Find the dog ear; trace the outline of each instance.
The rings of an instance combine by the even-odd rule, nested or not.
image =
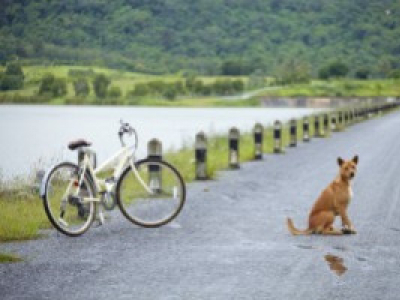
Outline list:
[[[359,159],[358,155],[355,155],[353,159],[351,160],[356,164],[358,164]]]
[[[338,157],[337,161],[339,166],[341,166],[344,162],[344,160],[340,157]]]

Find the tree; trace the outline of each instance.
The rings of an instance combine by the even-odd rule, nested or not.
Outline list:
[[[107,94],[108,87],[111,82],[109,78],[105,75],[103,74],[99,74],[95,76],[93,83],[93,89],[95,93],[98,98],[104,98],[108,95]]]
[[[319,70],[319,78],[324,79],[328,79],[332,77],[337,77],[335,78],[341,77],[345,77],[349,71],[349,67],[344,63],[339,61],[335,61],[323,67]]]
[[[147,83],[147,85],[150,91],[150,93],[154,94],[158,94],[161,95],[165,92],[167,85],[166,83],[160,80],[154,80],[156,81],[151,81]]]
[[[285,61],[295,59],[309,62],[316,71],[328,60],[347,56],[350,69],[365,63],[376,64],[381,60],[398,60],[400,52],[399,42],[400,28],[397,14],[400,10],[400,1],[376,0],[363,1],[273,0],[264,1],[226,0],[213,1],[207,0],[190,1],[178,0],[119,0],[111,1],[93,0],[80,1],[74,0],[52,1],[2,0],[0,11],[0,63],[5,62],[16,55],[38,63],[53,61],[78,64],[96,63],[110,67],[155,73],[183,70],[196,70],[202,74],[215,74],[242,75],[259,68],[269,72]],[[38,17],[45,26],[37,26]],[[72,26],[79,23],[85,26]],[[393,70],[400,67],[393,65]]]
[[[147,85],[148,84],[143,83],[139,83],[135,85],[135,89],[129,92],[129,95],[133,96],[142,97],[148,95],[150,91]]]
[[[77,96],[81,96],[85,97],[90,93],[90,89],[88,81],[86,78],[77,78],[73,83],[75,94]]]
[[[307,63],[297,60],[289,60],[280,65],[276,70],[276,74],[277,82],[281,84],[307,83],[309,82],[311,77],[310,72],[310,67]]]
[[[177,96],[177,92],[174,85],[172,84],[173,85],[169,85],[164,92],[164,97],[169,100],[175,100]]]
[[[195,80],[194,82],[193,89],[192,89],[194,93],[195,94],[200,95],[202,94],[204,89],[204,85],[203,81],[199,80]]]
[[[62,78],[56,78],[53,74],[49,73],[48,73],[43,76],[43,77],[40,84],[39,90],[39,94],[42,95],[48,95],[56,97],[59,97],[63,96],[67,94],[67,87],[66,80]]]
[[[389,74],[388,77],[394,79],[400,79],[400,69],[394,69],[396,70],[392,70]]]
[[[368,79],[370,72],[370,70],[365,67],[358,69],[355,73],[355,78],[360,79],[364,79],[362,80]]]
[[[5,71],[0,77],[0,90],[18,90],[23,88],[24,82],[24,75],[23,71],[21,67],[18,63],[14,62],[7,64]]]
[[[191,92],[193,92],[194,87],[196,82],[196,75],[192,74],[190,74],[190,75],[186,77],[185,84],[186,89]]]
[[[112,86],[112,88],[111,86],[108,92],[108,96],[114,98],[120,98],[122,96],[122,92],[120,87],[116,86]]]
[[[221,74],[223,75],[232,76],[249,75],[253,70],[253,69],[248,63],[238,60],[228,60],[223,63],[221,67]]]
[[[67,87],[66,80],[63,78],[56,78],[53,84],[53,94],[55,97],[59,97],[63,96],[67,94]]]
[[[6,65],[5,75],[10,75],[19,76],[23,78],[24,78],[24,74],[21,65],[15,62],[13,62]]]
[[[244,87],[245,85],[243,81],[244,80],[239,79],[232,81],[232,87],[235,92],[242,92],[244,91]]]
[[[264,73],[261,69],[257,69],[252,73],[250,74],[248,83],[248,87],[252,89],[255,88],[259,88],[265,86],[266,82]]]
[[[225,80],[218,80],[213,84],[213,88],[214,92],[218,95],[226,95],[231,93],[234,92],[233,83],[231,80],[227,79]]]

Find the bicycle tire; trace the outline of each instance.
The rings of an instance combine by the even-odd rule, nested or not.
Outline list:
[[[93,201],[89,203],[89,213],[87,221],[84,224],[79,230],[69,230],[60,225],[56,218],[53,214],[49,197],[49,193],[51,189],[51,184],[54,174],[59,170],[63,168],[68,168],[77,172],[79,171],[79,166],[70,162],[63,162],[56,165],[49,170],[44,179],[43,191],[41,191],[41,194],[45,211],[48,218],[52,225],[60,232],[68,236],[72,237],[76,237],[81,235],[87,231],[90,227],[95,219],[96,209],[96,205]],[[95,197],[96,191],[93,182],[88,174],[85,174],[84,183],[91,197]],[[81,217],[82,212],[79,206],[77,206],[78,214]]]
[[[164,173],[166,169],[167,170],[176,177],[176,183],[179,184],[179,189],[177,189],[179,196],[179,202],[169,216],[161,220],[157,221],[147,221],[141,220],[137,217],[128,212],[127,207],[122,199],[121,188],[124,183],[127,179],[128,174],[133,173],[130,165],[125,169],[119,178],[117,182],[116,189],[116,200],[119,207],[122,213],[127,219],[133,223],[142,227],[150,228],[154,228],[162,226],[172,221],[178,216],[182,209],[186,200],[186,188],[185,183],[182,177],[175,167],[168,163],[159,159],[148,158],[139,161],[135,163],[136,168],[140,171],[142,165],[149,165],[153,164],[162,166]]]

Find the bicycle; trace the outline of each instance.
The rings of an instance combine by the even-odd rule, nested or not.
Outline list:
[[[138,136],[134,128],[121,120],[121,125],[118,133],[122,148],[114,154],[101,165],[95,169],[96,153],[90,149],[91,143],[84,140],[79,140],[69,143],[68,148],[73,151],[77,150],[80,158],[78,164],[66,161],[55,165],[46,172],[41,185],[40,192],[46,214],[53,226],[62,233],[69,236],[79,236],[88,230],[98,215],[100,224],[104,223],[104,217],[102,209],[111,210],[117,205],[125,217],[134,224],[144,227],[152,228],[164,225],[176,218],[182,209],[186,199],[186,187],[181,175],[172,165],[155,156],[136,161],[135,153],[138,146]],[[124,139],[126,134],[135,136],[135,143],[131,147],[126,146]],[[110,174],[110,167],[113,172],[111,176],[104,177],[98,174],[103,173]],[[117,166],[113,167],[115,161]]]

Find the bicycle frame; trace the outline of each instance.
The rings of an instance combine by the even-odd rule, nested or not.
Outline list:
[[[141,177],[135,165],[136,160],[133,152],[130,147],[122,146],[122,148],[113,155],[107,160],[98,167],[94,169],[89,157],[95,153],[89,149],[83,149],[84,155],[84,159],[82,165],[82,175],[79,181],[79,186],[81,186],[84,178],[83,174],[88,172],[92,179],[97,191],[102,192],[110,191],[115,188],[116,181],[121,175],[124,170],[129,166],[130,166],[135,176],[142,186],[151,194],[153,194],[153,192],[144,181]],[[107,169],[112,168],[114,161],[119,161],[114,169],[113,177],[114,179],[112,183],[108,187],[105,179],[98,178],[97,174],[107,170]],[[92,201],[99,202],[101,198],[84,198],[83,202],[88,201]],[[79,188],[76,193],[79,194]]]

